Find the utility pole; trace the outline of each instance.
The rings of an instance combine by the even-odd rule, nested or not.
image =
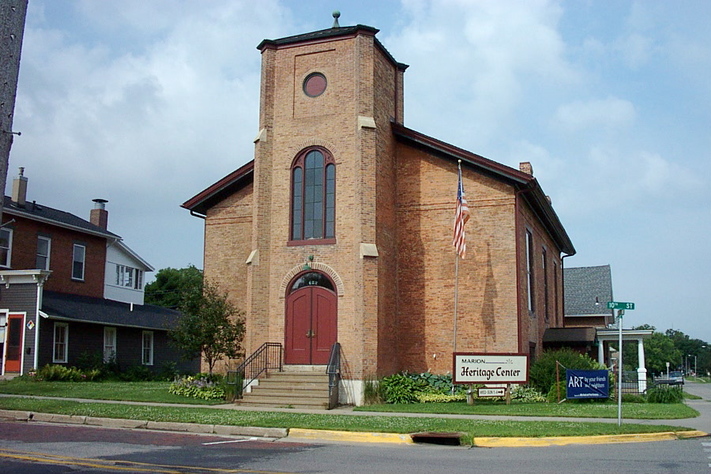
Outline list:
[[[10,152],[14,136],[20,133],[13,130],[13,123],[21,54],[28,0],[1,0],[0,5],[0,188],[4,194],[6,183]],[[2,222],[2,207],[0,203],[0,225]]]

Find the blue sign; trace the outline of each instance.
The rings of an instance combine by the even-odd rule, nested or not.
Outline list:
[[[607,370],[572,370],[568,369],[566,372],[566,399],[591,399],[596,398],[605,399],[609,398],[609,374]]]

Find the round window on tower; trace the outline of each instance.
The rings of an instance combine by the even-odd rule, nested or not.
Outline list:
[[[305,79],[303,83],[303,89],[304,93],[310,97],[317,97],[321,95],[325,91],[327,86],[327,82],[326,78],[323,74],[318,72],[315,72],[308,75]]]

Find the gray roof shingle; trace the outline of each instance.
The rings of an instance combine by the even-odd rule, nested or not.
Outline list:
[[[99,298],[67,294],[49,291],[43,291],[42,311],[52,319],[64,320],[114,326],[119,326],[158,330],[168,330],[174,328],[180,316],[178,311],[152,305],[135,305]]]
[[[23,207],[18,206],[9,196],[4,196],[3,212],[8,214],[15,215],[35,220],[47,222],[64,227],[72,228],[92,234],[112,239],[121,239],[119,236],[73,214],[33,202],[29,202]]]
[[[601,266],[564,268],[565,316],[612,316],[612,310],[607,309],[606,303],[613,300],[611,270],[609,265]]]

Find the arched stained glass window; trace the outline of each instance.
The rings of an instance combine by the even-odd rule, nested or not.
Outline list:
[[[318,272],[309,272],[302,275],[297,279],[294,282],[291,287],[289,292],[292,293],[297,290],[309,286],[317,286],[326,288],[332,291],[335,291],[333,284],[327,276]]]
[[[295,159],[292,166],[291,241],[308,241],[321,240],[325,243],[331,243],[335,238],[335,163],[331,155],[325,150],[321,148],[312,148],[304,151]]]

